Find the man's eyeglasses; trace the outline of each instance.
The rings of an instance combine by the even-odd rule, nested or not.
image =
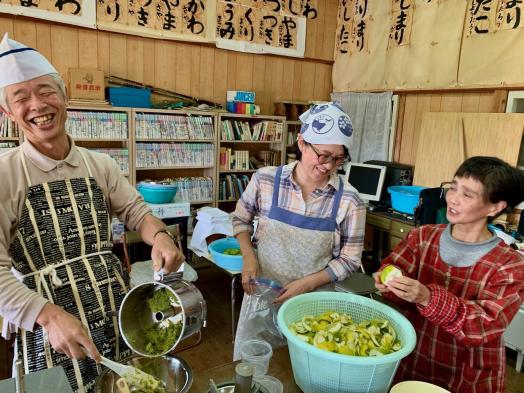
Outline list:
[[[308,144],[316,155],[320,164],[325,164],[329,163],[333,161],[335,165],[339,166],[346,163],[347,162],[351,161],[350,157],[346,155],[340,156],[334,156],[323,154],[320,153],[312,144]]]

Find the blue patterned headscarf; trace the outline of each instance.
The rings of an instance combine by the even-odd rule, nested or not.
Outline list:
[[[314,144],[330,144],[343,145],[350,149],[351,143],[351,138],[353,131],[351,120],[338,103],[330,102],[313,106],[299,117],[302,122],[301,133],[305,141]]]

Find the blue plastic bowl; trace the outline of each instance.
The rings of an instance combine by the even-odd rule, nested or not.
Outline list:
[[[173,184],[158,184],[140,183],[138,186],[138,191],[143,197],[146,202],[155,204],[159,204],[168,203],[172,202],[176,194],[177,190],[177,186]]]
[[[243,259],[242,255],[231,255],[223,254],[224,250],[231,248],[240,249],[238,242],[235,238],[222,238],[224,239],[219,239],[212,242],[208,245],[208,249],[213,259],[216,264],[224,269],[234,271],[241,271],[243,264]]]
[[[419,202],[419,196],[421,191],[427,187],[417,186],[388,186],[388,191],[391,195],[391,200],[392,208],[400,212],[412,215]]]

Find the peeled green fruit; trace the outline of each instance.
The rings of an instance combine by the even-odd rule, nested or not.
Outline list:
[[[381,272],[380,276],[380,280],[384,285],[388,285],[388,284],[393,278],[402,276],[402,272],[396,267],[392,265],[387,265]]]
[[[241,255],[241,253],[240,249],[232,248],[227,248],[221,253],[228,255]]]

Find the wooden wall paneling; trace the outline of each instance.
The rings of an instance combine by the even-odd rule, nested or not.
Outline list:
[[[314,93],[315,71],[315,63],[309,62],[302,62],[301,75],[301,80],[299,98],[300,101],[308,101],[314,99]]]
[[[414,94],[406,95],[406,99],[404,109],[404,115],[402,133],[402,143],[399,156],[399,161],[403,163],[410,164],[414,164],[414,157],[412,153],[413,140],[415,131],[417,100],[418,96]]]
[[[478,93],[479,97],[479,112],[484,113],[488,113],[493,112],[494,104],[493,91],[483,91],[485,92],[480,92]]]
[[[214,76],[213,72],[214,68],[214,60],[215,48],[207,46],[203,46],[201,49],[200,76],[199,80],[200,82],[200,96],[205,99],[209,100],[213,100],[214,96]]]
[[[3,38],[4,33],[8,33],[9,38],[14,38],[14,20],[11,16],[5,15],[0,14],[0,34]]]
[[[329,65],[328,66],[328,72],[325,73],[325,81],[324,85],[326,89],[325,94],[324,100],[330,100],[330,95],[333,90],[333,86],[332,73],[333,66],[331,64]]]
[[[441,110],[442,95],[440,94],[431,94],[430,111],[435,112],[440,112]]]
[[[268,68],[268,72],[266,74],[266,87],[269,91],[269,98],[270,102],[266,106],[264,113],[272,115],[274,112],[274,107],[273,102],[282,100],[282,90],[284,75],[284,63],[282,58],[271,57],[267,63],[266,61],[266,67]],[[267,78],[271,78],[268,81]]]
[[[478,93],[474,92],[466,92],[462,95],[461,112],[478,112],[479,106],[480,97]]]
[[[144,83],[144,42],[141,37],[133,36],[127,36],[127,78],[140,83]]]
[[[423,123],[420,131],[425,143],[419,144],[416,159],[414,178],[414,184],[426,186],[437,186],[443,181],[448,181],[458,166],[462,163],[464,156],[469,157],[479,155],[494,155],[513,165],[517,164],[524,123],[524,114],[480,113],[426,113],[423,117]],[[465,136],[464,147],[460,143]]]
[[[420,137],[420,131],[423,117],[424,113],[429,112],[430,110],[431,98],[431,94],[422,94],[418,96],[417,101],[416,114],[414,127],[413,132],[413,139],[411,149],[411,156],[415,156],[417,152],[418,145]]]
[[[247,53],[237,53],[236,72],[236,85],[238,90],[247,91],[252,91],[253,64],[254,59],[253,57],[254,55]]]
[[[14,26],[14,39],[28,46],[33,48],[37,48],[37,38],[36,27],[35,23],[31,20],[27,19],[22,19],[17,21]]]
[[[122,78],[127,78],[127,48],[126,35],[121,34],[111,33],[109,37],[109,48],[110,52],[109,65],[109,69],[110,75],[116,76]]]
[[[101,31],[97,31],[97,42],[98,64],[98,69],[102,70],[105,76],[110,76],[110,52],[109,39],[110,33]]]
[[[498,89],[500,90],[495,90],[493,96],[494,101],[494,105],[491,112],[498,113],[504,113],[505,111],[506,106],[507,102],[508,91],[506,90]]]
[[[296,101],[300,100],[301,84],[304,83],[302,76],[302,62],[298,60],[294,60],[293,62],[294,72],[293,87],[292,94],[292,100]]]
[[[317,52],[320,58],[326,60],[334,60],[334,52],[336,35],[338,8],[338,0],[326,0],[326,5],[324,13],[324,19],[323,23],[324,29],[323,42],[321,46],[321,52]]]
[[[97,34],[96,30],[86,29],[78,29],[78,63],[80,67],[98,68],[98,59],[97,38]]]
[[[462,93],[445,93],[442,98],[441,107],[441,112],[460,112],[462,103]]]
[[[237,59],[236,52],[231,51],[227,51],[228,55],[227,64],[227,90],[236,90],[237,88]]]
[[[329,88],[325,85],[326,81],[325,73],[329,71],[327,65],[320,63],[315,63],[314,66],[315,68],[312,82],[311,83],[313,87],[313,93],[310,99],[315,100],[324,100],[325,93]]]
[[[69,74],[68,72],[69,68],[78,68],[79,65],[78,60],[78,29],[59,25],[52,25],[51,28],[52,55],[51,62],[57,70],[62,76],[67,85],[69,81]]]
[[[461,116],[457,113],[426,113],[423,117],[423,121],[420,132],[424,141],[418,147],[416,154],[413,184],[430,187],[437,187],[441,182],[450,180],[454,172],[463,160],[464,154],[460,141],[463,137]]]
[[[155,86],[171,91],[174,91],[176,86],[176,44],[173,42],[165,40],[157,40],[155,43]]]
[[[399,95],[398,107],[397,128],[396,127],[394,146],[394,152],[393,159],[395,162],[399,162],[408,163],[406,162],[402,162],[400,158],[402,142],[403,130],[404,119],[405,113],[406,95]]]
[[[215,102],[224,104],[226,101],[226,96],[228,77],[228,51],[221,49],[215,49],[214,76],[214,100]]]
[[[282,58],[283,66],[283,70],[282,72],[283,76],[281,92],[279,99],[282,100],[293,100],[293,90],[295,74],[294,64],[294,60],[287,58]]]
[[[265,75],[266,67],[269,67],[270,62],[266,56],[255,56],[253,67],[252,82],[253,90],[255,93],[255,103],[261,107],[261,113],[267,114],[271,114],[273,113],[270,107],[270,93],[267,88],[265,84]]]
[[[36,23],[37,47],[40,53],[46,57],[46,58],[51,59],[52,55],[51,28],[50,24],[45,23]],[[95,54],[95,58],[98,56]]]
[[[196,97],[201,97],[200,84],[200,80],[199,75],[200,71],[201,51],[201,46],[191,46],[191,58],[192,62],[191,67],[191,96]]]
[[[317,24],[316,33],[311,44],[312,47],[314,44],[313,58],[322,58],[323,51],[323,47],[327,42],[325,34],[326,16],[326,0],[317,0],[317,12],[318,10],[317,19],[318,19]],[[335,20],[337,20],[336,17],[335,15]]]
[[[156,69],[155,64],[156,60],[155,53],[155,40],[150,38],[143,38],[143,65],[144,73],[143,80],[144,84],[151,86],[155,86],[156,74]]]
[[[192,59],[191,55],[192,51],[190,45],[183,43],[177,43],[177,48],[175,68],[174,72],[176,73],[176,92],[180,94],[191,95],[191,79]]]

